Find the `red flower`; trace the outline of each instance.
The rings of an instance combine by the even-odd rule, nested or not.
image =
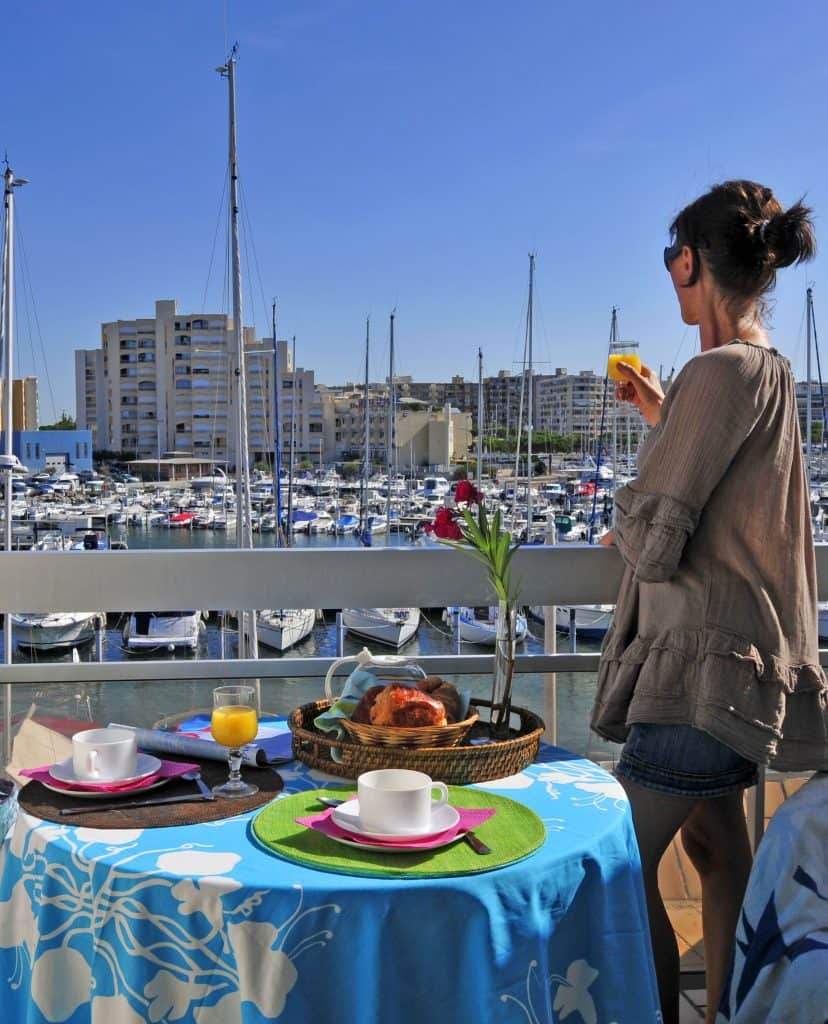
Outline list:
[[[463,536],[457,521],[458,517],[457,513],[446,507],[442,507],[437,512],[434,522],[433,531],[437,537],[450,540],[461,541]]]
[[[457,485],[455,495],[455,502],[458,504],[480,504],[484,496],[479,492],[471,481],[467,480],[461,480]]]

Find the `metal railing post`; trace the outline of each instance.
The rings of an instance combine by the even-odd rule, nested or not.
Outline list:
[[[336,652],[337,658],[342,658],[344,655],[344,646],[345,628],[343,622],[342,612],[338,611],[336,615]]]
[[[576,613],[576,609],[573,605],[569,610],[569,649],[570,653],[577,653],[577,636]]]

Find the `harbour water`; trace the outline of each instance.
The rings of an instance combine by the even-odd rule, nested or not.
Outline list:
[[[209,706],[215,681],[188,680],[153,684],[130,682],[97,683],[80,686],[51,685],[42,687],[14,686],[14,713],[23,713],[34,702],[41,714],[54,714],[99,722],[120,721],[148,727],[165,717]],[[556,701],[559,744],[579,754],[602,757],[612,756],[613,748],[589,732],[588,723],[596,682],[593,673],[557,673]],[[216,549],[234,547],[234,534],[222,531],[129,527],[121,533],[131,550],[186,548]],[[423,609],[418,633],[399,653],[415,661],[418,655],[457,654],[457,643],[439,608]],[[322,679],[286,678],[263,682],[263,707],[284,715],[295,706],[324,697]],[[310,636],[284,654],[261,645],[260,658],[303,657],[336,657],[337,651],[336,609],[327,609]],[[514,689],[514,703],[529,707],[548,721],[551,713],[541,674],[519,674]],[[110,614],[101,641],[103,660],[110,663],[137,657],[126,653],[122,634],[125,617]],[[222,638],[215,612],[207,619],[205,635],[195,658],[214,659],[221,657]],[[294,547],[359,547],[356,537],[298,535]],[[51,655],[14,649],[14,662],[43,664],[45,681],[50,664],[73,659],[72,651]],[[487,675],[446,677],[457,686],[470,689],[475,696],[489,697],[490,680]],[[543,654],[543,624],[529,619],[529,634],[519,653]],[[90,662],[98,658],[98,646],[94,641],[77,649],[79,659]],[[346,634],[343,643],[343,654],[355,654],[365,643]],[[235,657],[235,638],[231,632],[224,632],[225,656]],[[140,655],[151,678],[153,657],[169,661],[173,654]],[[255,534],[255,546],[274,547],[274,534]],[[597,651],[599,642],[586,639],[578,641],[578,651]],[[486,649],[462,643],[461,654],[487,653]],[[411,545],[411,541],[403,535],[390,535],[391,545]],[[384,535],[373,538],[377,547],[386,544]],[[191,661],[194,655],[177,655]],[[83,554],[77,557],[107,557]]]

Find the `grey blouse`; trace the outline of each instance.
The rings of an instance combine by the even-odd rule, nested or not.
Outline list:
[[[651,430],[640,451],[638,477],[615,493],[615,542],[626,565],[613,624],[604,641],[591,726],[605,738],[623,742],[631,723],[689,724],[706,731],[751,760],[785,770],[828,768],[828,685],[818,662],[816,576],[807,482],[805,477],[793,378],[788,361],[775,350],[736,341],[691,359],[675,380],[662,405],[660,422]]]

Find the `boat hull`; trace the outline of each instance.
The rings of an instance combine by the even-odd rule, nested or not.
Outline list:
[[[289,609],[278,612],[261,612],[257,618],[256,626],[258,640],[262,644],[279,651],[287,650],[306,637],[312,632],[316,617],[315,609]]]
[[[72,647],[91,641],[95,636],[96,625],[99,618],[98,613],[57,613],[40,615],[13,615],[12,620],[17,646],[35,650],[55,650]]]
[[[143,615],[132,614],[124,633],[124,639],[128,651],[156,650],[163,649],[196,651],[205,627],[199,611],[184,615],[174,615],[162,613],[148,613],[149,618],[144,622]]]
[[[556,606],[556,629],[561,632],[570,633],[570,612],[573,608],[575,612],[575,626],[577,635],[587,638],[599,639],[603,638],[611,624],[614,610],[613,606],[605,605],[579,605],[575,606]]]
[[[397,648],[401,647],[411,639],[417,631],[420,620],[420,610],[416,608],[404,609],[342,609],[342,622],[348,632],[356,636]]]

